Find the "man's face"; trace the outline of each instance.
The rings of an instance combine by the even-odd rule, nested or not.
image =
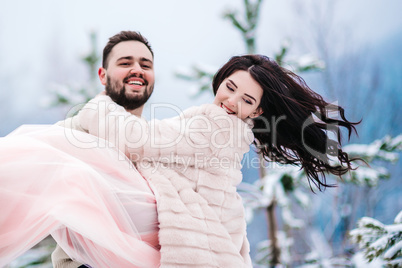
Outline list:
[[[102,84],[104,85],[107,93],[116,103],[122,106],[127,110],[134,110],[143,106],[152,94],[155,81],[152,55],[148,48],[142,43],[138,41],[124,41],[116,45],[109,54],[107,68],[100,68],[98,73]]]

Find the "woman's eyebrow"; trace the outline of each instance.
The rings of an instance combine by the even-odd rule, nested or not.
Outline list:
[[[256,102],[256,99],[250,95],[245,93],[245,95],[252,99]]]
[[[228,79],[228,81],[229,81],[237,88],[238,88],[237,85],[232,81],[234,80]]]

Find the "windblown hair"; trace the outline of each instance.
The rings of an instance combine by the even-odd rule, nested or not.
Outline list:
[[[121,42],[128,41],[138,41],[144,44],[150,51],[153,57],[154,55],[153,51],[151,47],[151,46],[146,38],[142,36],[139,32],[131,31],[121,31],[121,32],[111,37],[110,37],[108,42],[104,48],[103,52],[102,65],[103,68],[107,69],[108,65],[108,58],[110,53],[114,46]]]
[[[253,78],[263,88],[263,95],[259,106],[264,112],[258,117],[253,119],[254,123],[253,131],[255,138],[254,142],[259,151],[267,161],[272,161],[300,166],[304,169],[309,179],[319,189],[333,186],[326,183],[325,173],[329,172],[335,175],[340,176],[352,169],[351,162],[356,159],[349,159],[348,154],[342,151],[340,127],[346,127],[349,139],[352,132],[356,132],[355,125],[361,122],[354,123],[349,121],[345,118],[344,109],[338,106],[324,101],[322,97],[310,89],[302,78],[294,73],[280,66],[276,62],[265,56],[259,55],[245,55],[232,57],[215,75],[213,81],[214,95],[223,81],[235,72],[241,70],[249,72]],[[329,112],[336,112],[340,115],[339,119],[329,117]],[[330,133],[336,134],[331,139]]]

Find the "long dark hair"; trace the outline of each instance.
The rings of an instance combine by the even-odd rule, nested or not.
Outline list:
[[[310,89],[302,78],[294,73],[278,65],[274,60],[262,55],[245,55],[232,57],[215,75],[213,81],[213,89],[215,95],[222,81],[235,72],[241,70],[249,72],[253,79],[259,83],[263,90],[263,95],[260,103],[263,113],[258,117],[253,119],[254,123],[253,131],[255,138],[254,143],[266,160],[301,166],[307,174],[309,181],[314,183],[318,189],[334,186],[326,183],[325,173],[329,172],[335,175],[340,176],[352,169],[351,162],[356,159],[349,159],[348,154],[341,150],[341,133],[338,128],[343,127],[347,129],[349,139],[352,132],[356,132],[355,125],[361,122],[354,123],[347,120],[342,107],[327,102],[318,94]],[[330,112],[336,112],[340,114],[340,119],[328,117]],[[332,138],[330,133],[334,134]]]

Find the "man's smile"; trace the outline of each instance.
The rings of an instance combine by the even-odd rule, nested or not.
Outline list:
[[[141,78],[135,77],[130,77],[132,78],[125,79],[125,81],[124,82],[129,85],[131,89],[136,90],[140,89],[147,84],[145,80]]]

